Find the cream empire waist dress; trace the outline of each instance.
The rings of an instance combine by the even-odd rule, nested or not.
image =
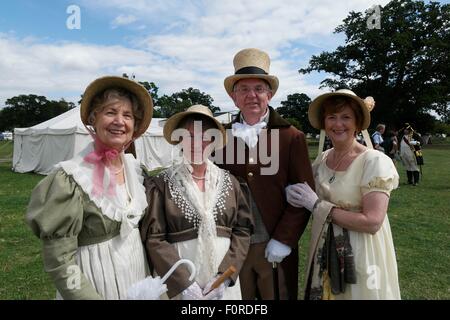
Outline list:
[[[398,186],[399,176],[391,159],[384,154],[376,150],[368,149],[357,157],[345,171],[339,171],[335,172],[326,165],[326,159],[330,150],[324,152],[313,162],[313,170],[318,197],[346,210],[357,212],[361,212],[362,206],[362,196],[375,191],[386,193],[389,197],[391,191]],[[348,230],[355,261],[357,284],[346,284],[345,293],[333,296],[337,299],[400,299],[396,256],[388,216],[386,215],[381,227],[374,235],[366,233]],[[320,215],[313,215],[313,232],[320,229],[325,222],[325,217]],[[311,240],[310,257],[318,248],[314,240],[319,238],[312,233]],[[332,175],[335,174],[335,179],[330,183]]]
[[[116,196],[107,196],[97,197],[92,195],[92,181],[93,165],[83,161],[83,156],[92,150],[92,144],[73,159],[59,164],[59,168],[41,181],[33,191],[27,213],[27,222],[35,234],[42,240],[44,265],[45,271],[49,273],[57,289],[57,299],[126,299],[128,287],[148,276],[148,267],[138,227],[139,222],[147,205],[140,164],[131,154],[121,154],[125,173],[125,184],[116,186]],[[106,190],[110,177],[109,170],[105,168],[104,186]]]

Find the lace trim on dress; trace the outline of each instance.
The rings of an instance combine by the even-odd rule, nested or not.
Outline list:
[[[102,212],[102,214],[115,221],[120,222],[125,220],[136,226],[148,205],[145,193],[145,188],[143,184],[144,178],[142,174],[142,170],[139,162],[131,155],[123,153],[120,155],[124,164],[126,183],[131,196],[131,200],[127,206],[123,207],[115,197],[109,197],[105,194],[99,197],[93,195],[93,185],[92,181],[93,165],[83,161],[83,156],[94,148],[92,143],[72,160],[65,161],[58,164],[57,168],[62,168],[68,175],[72,176],[75,181],[94,203]],[[105,170],[104,183],[109,181],[110,175],[109,170]]]

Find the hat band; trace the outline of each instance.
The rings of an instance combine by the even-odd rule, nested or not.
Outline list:
[[[249,67],[245,67],[240,69],[235,72],[236,76],[238,74],[260,74],[267,75],[269,74],[262,69],[258,67],[250,66]]]

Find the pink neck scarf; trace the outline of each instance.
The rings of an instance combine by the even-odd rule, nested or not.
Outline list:
[[[105,166],[109,168],[111,165],[111,161],[115,159],[119,156],[119,151],[116,150],[107,146],[103,143],[96,137],[94,137],[94,150],[84,157],[84,161],[85,161],[94,165],[93,180],[93,195],[98,196],[103,194],[103,185]],[[110,181],[107,192],[108,196],[116,196],[116,179],[115,175],[111,173]]]

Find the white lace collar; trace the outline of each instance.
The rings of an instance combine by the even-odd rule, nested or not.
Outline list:
[[[202,195],[196,184],[193,180],[187,163],[176,165],[163,172],[164,179],[168,185],[171,196],[176,205],[178,206],[188,221],[193,223],[198,232],[197,243],[197,251],[195,257],[195,264],[198,270],[196,280],[204,286],[217,272],[221,259],[218,254],[216,249],[215,240],[217,236],[216,223],[218,214],[223,214],[225,210],[225,201],[232,187],[231,180],[229,173],[219,168],[207,159],[207,166],[205,176],[205,191]]]
[[[102,212],[102,214],[115,221],[122,222],[121,231],[121,235],[125,236],[134,228],[137,226],[148,204],[143,183],[144,178],[142,172],[139,161],[130,154],[121,153],[120,156],[124,165],[125,181],[131,197],[131,201],[125,206],[121,205],[120,201],[115,197],[109,197],[106,193],[102,196],[93,196],[93,177],[92,179],[94,165],[83,161],[84,156],[93,150],[94,145],[91,143],[76,156],[73,159],[59,163],[57,167],[61,167],[67,174],[71,176],[94,203]],[[104,178],[103,182],[106,190],[110,180],[110,174],[109,170],[105,170]]]

